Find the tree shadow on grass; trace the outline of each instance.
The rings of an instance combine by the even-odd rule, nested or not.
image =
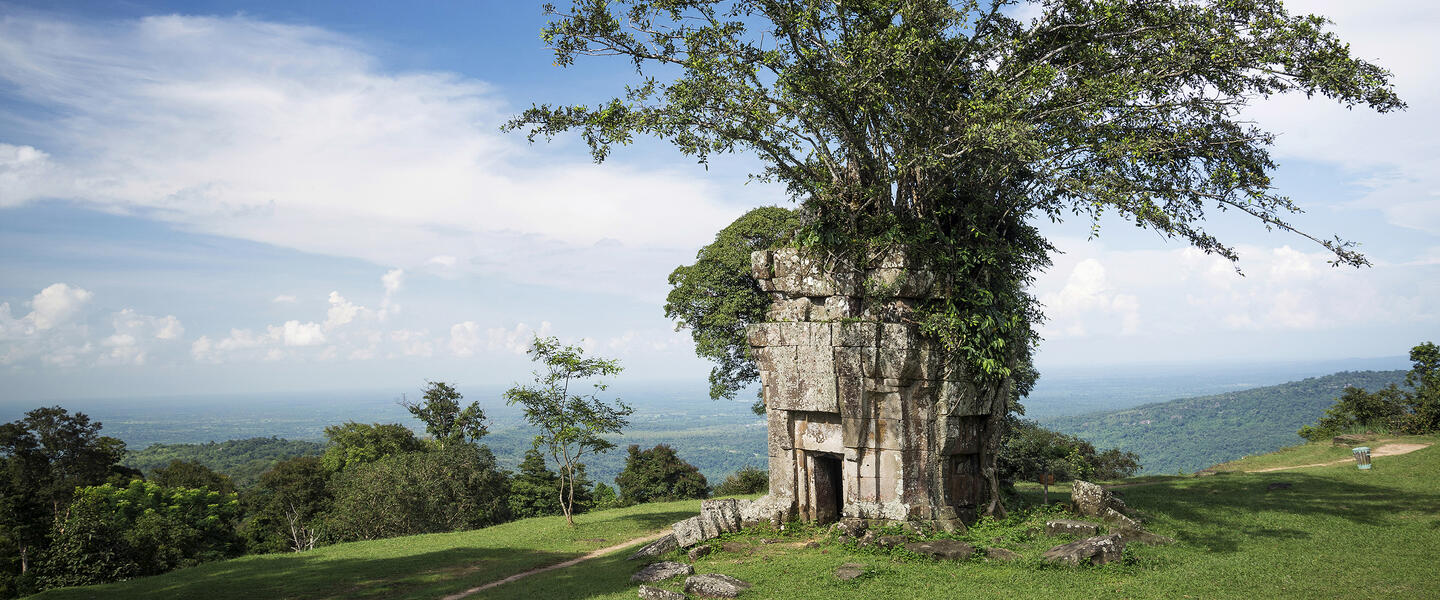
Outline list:
[[[481,585],[532,568],[564,561],[580,554],[522,550],[514,548],[458,548],[399,557],[377,558],[330,558],[314,553],[291,555],[268,555],[202,565],[157,576],[101,586],[53,590],[34,597],[43,600],[78,598],[162,598],[207,600],[294,599],[340,599],[349,598],[386,599],[435,598]]]
[[[1288,516],[1340,518],[1358,525],[1378,527],[1395,524],[1394,515],[1408,512],[1433,513],[1440,508],[1440,495],[1409,489],[1383,480],[1353,481],[1334,473],[1288,472],[1222,476],[1124,490],[1127,503],[1148,515],[1191,525],[1175,534],[1182,541],[1214,552],[1227,553],[1239,551],[1242,542],[1255,538],[1304,539],[1312,536],[1311,532],[1286,526],[1282,522],[1294,523]],[[1269,487],[1278,483],[1288,483],[1289,487]]]

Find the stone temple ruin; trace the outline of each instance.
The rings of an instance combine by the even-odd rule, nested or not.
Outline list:
[[[947,529],[972,520],[990,499],[1000,423],[1007,409],[1008,389],[981,394],[963,378],[963,366],[907,318],[916,302],[930,295],[935,278],[932,272],[911,268],[900,254],[875,260],[865,272],[827,267],[792,248],[756,252],[752,256],[752,275],[773,299],[766,322],[752,325],[746,333],[760,372],[763,397],[767,408],[770,494],[742,508],[744,521],[800,519],[824,523],[844,518],[895,521],[927,521]]]

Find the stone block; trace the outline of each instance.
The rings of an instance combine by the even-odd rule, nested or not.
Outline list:
[[[921,344],[921,340],[916,326],[907,324],[889,323],[881,323],[880,328],[880,348],[907,348]]]
[[[656,540],[651,542],[634,552],[626,560],[637,560],[645,558],[652,558],[662,556],[677,549],[679,546],[675,535],[672,533],[663,536]]]
[[[694,570],[690,565],[669,561],[662,561],[645,566],[631,576],[631,582],[642,582],[649,583],[672,578],[677,576],[693,574]]]
[[[795,497],[795,451],[785,451],[782,453],[770,456],[768,461],[771,496],[793,498]]]
[[[759,250],[751,253],[751,276],[757,280],[769,280],[772,276],[772,253],[768,250]]]
[[[861,321],[859,322],[841,322],[832,324],[834,346],[857,347],[876,346],[878,339],[879,323]]]
[[[914,422],[879,418],[844,419],[841,425],[844,447],[900,450],[908,448],[905,437],[906,430],[915,428]],[[902,425],[907,422],[908,426]]]
[[[767,407],[767,427],[768,441],[767,446],[771,455],[775,455],[782,451],[791,450],[794,446],[792,436],[790,412],[773,407]]]
[[[866,271],[865,289],[873,295],[881,297],[912,298],[922,298],[927,297],[936,280],[934,273],[928,270],[887,267],[882,267]]]
[[[920,373],[920,367],[914,348],[906,347],[881,347],[879,348],[864,348],[861,357],[862,374],[866,377],[878,379],[913,379]]]
[[[1072,535],[1079,537],[1090,537],[1095,536],[1098,532],[1099,528],[1098,524],[1084,521],[1069,519],[1051,519],[1046,521],[1046,527],[1045,532],[1047,536]]]
[[[806,450],[839,454],[843,452],[842,438],[839,415],[827,413],[793,412],[791,437],[794,441],[794,447]]]
[[[940,381],[937,404],[942,408],[941,413],[951,416],[987,415],[991,413],[991,405],[990,398],[981,398],[973,386],[965,382],[951,381]]]
[[[1053,548],[1042,555],[1042,560],[1050,562],[1075,566],[1088,562],[1095,565],[1103,564],[1117,560],[1121,558],[1125,543],[1119,534],[1115,534],[1088,538]]]
[[[794,368],[797,351],[796,346],[762,346],[751,349],[758,370],[772,372]]]
[[[701,518],[697,515],[672,524],[672,533],[679,547],[686,548],[706,539],[701,526]]]
[[[742,592],[752,587],[752,584],[728,575],[716,573],[688,576],[683,587],[686,593],[713,598],[735,598]]]
[[[879,450],[861,450],[857,452],[858,457],[857,466],[862,476],[878,477],[881,472],[904,472],[907,453],[902,451],[881,449]]]
[[[687,596],[681,593],[647,585],[641,585],[638,589],[638,597],[642,600],[687,600]]]
[[[806,297],[773,302],[768,308],[766,314],[767,321],[780,322],[795,322],[806,321],[811,318],[812,302]]]
[[[812,320],[819,320],[836,321],[858,317],[861,313],[861,303],[858,297],[847,296],[827,296],[818,309],[812,308]]]
[[[893,379],[887,378],[883,379],[867,377],[862,380],[865,392],[898,392],[907,386],[907,382],[899,379]]]

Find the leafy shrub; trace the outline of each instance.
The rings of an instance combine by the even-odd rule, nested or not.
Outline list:
[[[436,451],[400,454],[347,469],[332,478],[334,504],[326,521],[330,536],[338,541],[367,540],[399,536],[473,529],[508,520],[509,475],[497,467],[493,455],[487,447],[456,443]]]
[[[236,496],[205,489],[166,487],[136,479],[124,487],[105,485],[79,488],[64,518],[56,521],[52,533],[52,545],[41,568],[42,585],[47,588],[102,583],[131,577],[160,574],[181,567],[238,555],[242,546],[234,531],[240,505]]]
[[[1076,479],[1091,479],[1104,480],[1124,478],[1134,475],[1140,468],[1138,455],[1114,448],[1098,453],[1093,445],[1083,439],[1044,428],[1033,420],[1014,419],[996,457],[1001,479],[1036,481],[1043,475],[1053,475],[1057,481]]]
[[[629,504],[708,497],[709,492],[707,479],[694,466],[680,459],[668,444],[660,444],[648,450],[641,450],[637,444],[629,446],[625,467],[616,479],[622,502]]]
[[[510,482],[509,510],[514,519],[563,514],[560,504],[560,483],[559,476],[547,468],[544,457],[538,450],[530,449],[526,453],[517,473]]]
[[[308,550],[314,547],[323,537],[322,515],[330,506],[332,498],[328,485],[330,473],[323,466],[318,456],[302,456],[282,461],[261,475],[257,485],[247,490],[241,498],[248,516],[239,528],[250,553],[261,553]]]
[[[768,488],[768,471],[751,466],[747,466],[726,477],[714,490],[714,495],[719,496],[745,495],[765,492]]]

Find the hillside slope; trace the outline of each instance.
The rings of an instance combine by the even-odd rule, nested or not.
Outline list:
[[[1301,426],[1312,423],[1329,407],[1348,385],[1373,391],[1392,383],[1403,384],[1405,371],[1359,371],[1345,372],[1272,386],[1145,405],[1125,410],[1041,419],[1043,426],[1081,437],[1102,448],[1115,447],[1140,454],[1143,473],[1191,472],[1248,455],[1264,453],[1303,442],[1295,433]]]
[[[1178,540],[1172,546],[1128,546],[1123,564],[1074,569],[1042,565],[1037,553],[1058,541],[1036,534],[1030,522],[1054,513],[1025,514],[1019,510],[1007,521],[976,524],[963,538],[977,546],[1008,548],[1023,554],[1018,561],[933,562],[897,551],[858,548],[828,535],[829,528],[790,525],[783,531],[756,529],[714,540],[712,553],[694,562],[697,573],[724,573],[755,584],[740,599],[1007,598],[1087,599],[1098,598],[1426,598],[1440,585],[1440,479],[1440,445],[1376,460],[1374,470],[1360,471],[1350,464],[1265,473],[1234,473],[1159,481],[1123,490],[1127,503],[1148,516],[1147,529]],[[569,529],[559,517],[528,519],[476,531],[344,544],[298,554],[246,557],[117,584],[49,591],[36,597],[46,600],[74,598],[129,599],[151,598],[242,599],[437,598],[541,565],[550,564],[653,531],[696,512],[698,501],[646,505],[581,515],[579,528]],[[634,600],[637,586],[629,578],[640,565],[626,560],[626,550],[487,590],[475,599]],[[1301,446],[1267,457],[1267,463],[1302,464],[1324,448]],[[835,577],[838,566],[861,563],[866,573],[849,581]],[[1039,501],[1039,490],[1019,492],[1030,503]],[[679,578],[658,584],[675,590]]]

